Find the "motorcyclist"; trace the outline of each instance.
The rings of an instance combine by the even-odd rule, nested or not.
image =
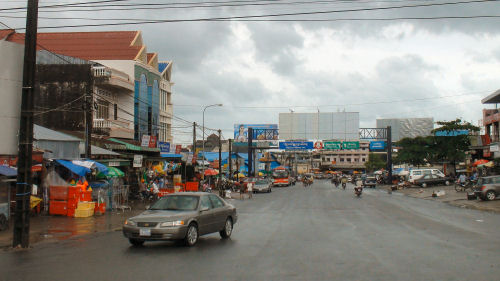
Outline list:
[[[346,176],[344,174],[341,179],[342,187],[344,190],[346,187],[346,185],[348,180]]]
[[[355,183],[354,191],[357,196],[360,196],[362,192],[363,188],[362,184],[362,180],[357,180]]]

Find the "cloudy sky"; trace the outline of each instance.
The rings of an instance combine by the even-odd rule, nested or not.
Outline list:
[[[112,5],[142,4],[139,9],[111,6],[96,8],[75,7],[62,9],[40,9],[40,32],[66,31],[141,30],[149,52],[158,52],[161,60],[174,60],[174,114],[186,120],[202,123],[202,106],[222,102],[224,107],[207,109],[205,116],[206,127],[221,128],[226,139],[232,137],[233,123],[278,123],[278,112],[356,111],[360,113],[360,127],[374,127],[376,118],[409,117],[432,117],[436,120],[451,120],[459,117],[476,124],[482,117],[482,108],[489,107],[481,104],[480,100],[500,88],[500,18],[443,19],[441,17],[500,16],[500,1],[477,2],[448,5],[372,10],[375,8],[450,3],[445,0],[386,1],[278,0],[272,1],[252,0],[244,1],[216,0],[197,5],[198,0],[173,1],[159,0],[127,0],[107,3]],[[176,20],[255,15],[282,14],[286,13],[307,13],[311,14],[256,18],[263,21],[204,21],[48,29],[43,27],[104,23],[128,22],[147,19]],[[192,137],[184,122],[175,122],[174,135],[177,142],[188,142]],[[12,27],[24,27],[23,19],[11,18],[24,13],[0,12],[0,21]],[[24,6],[26,1],[0,1],[0,7]],[[40,5],[60,3],[88,2],[92,0],[42,1]],[[78,19],[53,20],[43,18],[92,18],[92,20]],[[100,21],[96,19],[126,19],[126,21]],[[441,18],[431,20],[413,19],[423,17]],[[149,3],[170,5],[144,6]],[[329,21],[303,21],[320,19]]]

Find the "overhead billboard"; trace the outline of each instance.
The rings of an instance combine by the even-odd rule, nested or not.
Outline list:
[[[369,150],[372,151],[376,151],[385,150],[386,143],[384,142],[386,141],[371,141],[369,145]]]
[[[325,141],[323,142],[324,146],[324,149],[331,150],[338,150],[342,149],[342,143],[339,141]]]
[[[469,134],[469,130],[454,130],[450,131],[437,131],[435,132],[435,136],[452,136],[467,135]]]
[[[313,149],[313,142],[311,141],[286,141],[284,142],[280,142],[279,145],[279,149],[288,150],[302,150]]]
[[[234,142],[248,142],[248,128],[254,128],[252,139],[256,141],[275,140],[279,140],[278,128],[278,124],[234,124]],[[266,129],[264,130],[258,130],[260,129]]]
[[[345,149],[352,149],[356,150],[359,149],[360,146],[359,141],[343,141],[342,144],[342,148]]]

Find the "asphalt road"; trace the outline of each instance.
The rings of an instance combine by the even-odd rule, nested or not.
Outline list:
[[[230,200],[238,207],[239,217],[231,240],[221,240],[217,234],[202,237],[196,247],[188,248],[172,242],[146,243],[144,247],[131,247],[120,232],[103,233],[85,236],[58,243],[39,243],[32,250],[0,252],[0,280],[285,280],[500,280],[500,215],[455,207],[440,203],[367,189],[361,198],[355,198],[350,185],[346,191],[333,188],[328,181],[318,181],[313,186],[306,189],[299,185],[288,188],[275,188],[271,194],[257,194],[254,199],[242,201]]]

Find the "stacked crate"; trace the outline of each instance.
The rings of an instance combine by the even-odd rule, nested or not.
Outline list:
[[[68,215],[68,200],[67,202],[68,194],[68,187],[66,186],[50,186],[49,189],[49,214],[54,215],[64,215],[64,216]]]

